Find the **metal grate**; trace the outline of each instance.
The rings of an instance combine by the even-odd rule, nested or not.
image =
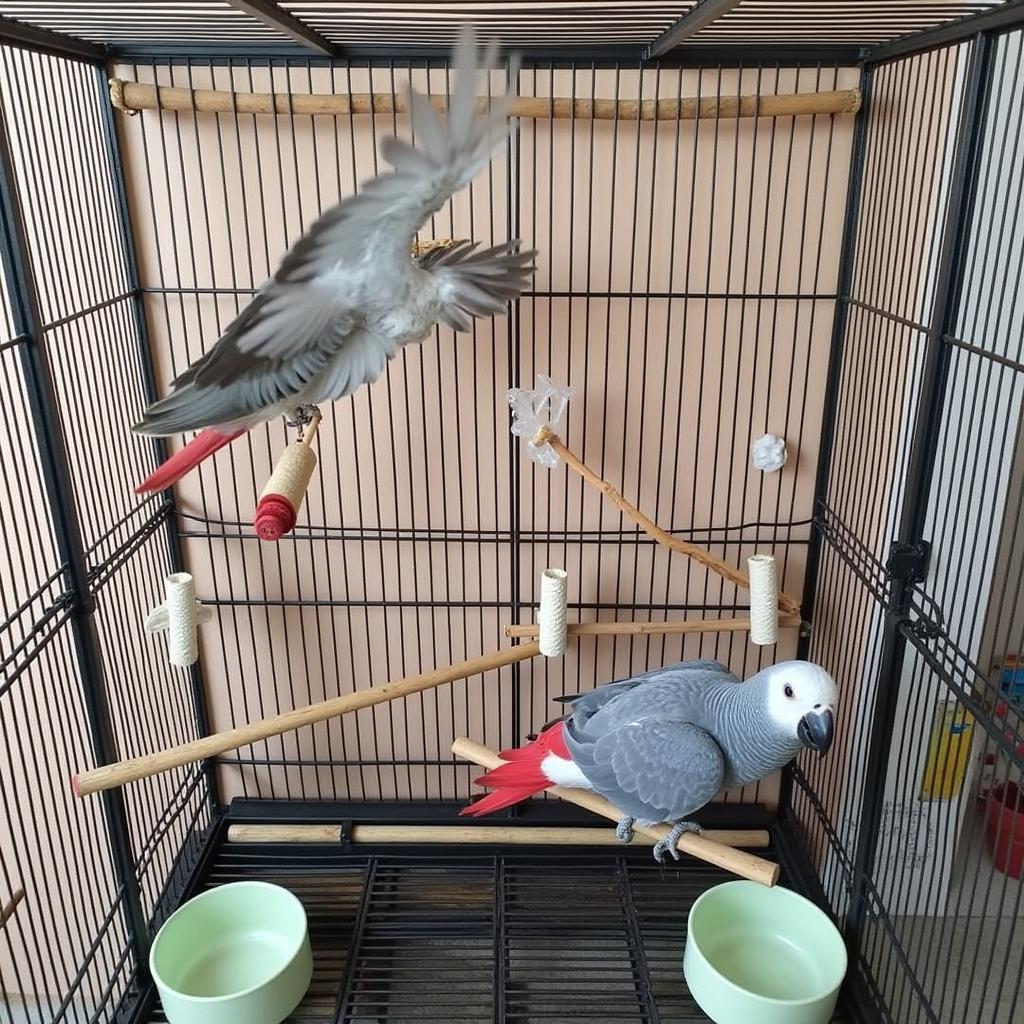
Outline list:
[[[121,44],[140,41],[215,42],[284,42],[287,38],[263,22],[236,8],[225,0],[195,0],[191,2],[165,2],[131,3],[114,2],[78,3],[41,3],[28,0],[3,0],[0,4],[0,15],[47,30],[98,43]]]
[[[673,868],[659,870],[646,850],[505,852],[375,853],[369,856],[326,845],[222,845],[202,886],[206,888],[243,879],[262,879],[292,889],[307,908],[315,965],[312,987],[290,1021],[303,1024],[361,1024],[366,1021],[467,1023],[588,1020],[597,1024],[684,1024],[707,1021],[688,993],[680,969],[687,914],[697,896],[729,875],[685,859]],[[150,1018],[151,1024],[165,1024],[159,1008]]]
[[[839,45],[855,56],[858,48],[886,43],[1000,7],[1000,0],[820,0],[816,3],[779,0],[704,0],[699,4],[668,0],[646,3],[637,0],[562,0],[462,3],[441,6],[404,2],[306,2],[302,0],[191,0],[145,3],[41,3],[36,0],[1,0],[0,15],[32,29],[59,34],[49,39],[22,39],[35,45],[59,47],[62,36],[123,51],[186,50],[190,47],[243,48],[342,55],[357,51],[445,50],[452,42],[459,22],[467,17],[479,23],[482,33],[497,35],[507,44],[551,53],[582,52],[661,55],[675,47],[794,46],[820,50],[820,46]]]
[[[470,15],[476,22],[482,34],[493,34],[509,45],[552,46],[560,36],[575,45],[640,44],[650,42],[694,6],[673,0],[646,3],[641,0],[598,0],[594,2],[572,2],[538,3],[521,1],[513,3],[480,3],[467,10],[463,5],[432,7],[411,4],[283,2],[280,6],[336,43],[343,45],[386,42],[388,46],[429,45],[449,47],[463,18]]]
[[[850,43],[866,46],[879,44],[901,36],[930,29],[1001,6],[998,0],[972,0],[968,2],[936,2],[932,0],[870,0],[864,3],[853,0],[826,0],[810,3],[787,0],[743,0],[726,11],[692,37],[691,42],[704,44],[753,43],[772,45],[803,43],[825,44]]]

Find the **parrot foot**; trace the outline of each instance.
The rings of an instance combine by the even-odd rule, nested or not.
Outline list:
[[[680,821],[675,824],[667,835],[656,843],[653,849],[654,858],[660,864],[664,863],[665,854],[669,852],[674,860],[679,861],[680,855],[676,845],[683,834],[691,833],[700,835],[704,832],[703,828],[694,822]]]
[[[286,426],[294,428],[303,428],[309,425],[312,421],[314,417],[320,415],[320,411],[315,404],[304,404],[297,407],[292,413],[292,418],[285,417]]]
[[[620,820],[617,824],[615,832],[616,838],[621,842],[626,844],[631,843],[634,837],[634,831],[633,826],[636,818],[626,816]]]

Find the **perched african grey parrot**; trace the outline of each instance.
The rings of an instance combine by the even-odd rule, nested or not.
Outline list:
[[[498,53],[491,44],[481,58],[471,28],[463,28],[454,56],[455,82],[443,125],[428,99],[410,88],[410,106],[417,147],[396,138],[385,139],[380,152],[395,170],[368,181],[357,195],[347,198],[324,214],[285,256],[278,270],[211,348],[174,381],[170,395],[150,405],[134,432],[158,437],[206,428],[138,487],[137,493],[151,493],[168,487],[210,455],[257,424],[285,414],[304,424],[317,403],[336,400],[375,380],[402,346],[423,341],[438,322],[467,332],[474,317],[503,313],[525,288],[533,271],[534,252],[521,252],[518,239],[480,251],[470,242],[431,249],[415,260],[410,254],[415,234],[456,192],[470,183],[504,147],[510,130],[507,114],[510,95],[494,100],[485,116],[477,112],[477,95]],[[507,80],[517,79],[514,60]]]
[[[672,831],[654,846],[654,856],[660,862],[668,851],[677,859],[676,842],[685,831],[699,832],[701,827],[687,819],[724,788],[738,787],[764,778],[790,761],[804,747],[826,753],[832,741],[837,690],[832,678],[817,665],[802,661],[779,662],[742,683],[719,662],[700,660],[680,663],[599,687],[588,694],[561,698],[571,702],[571,713],[546,728],[529,746],[500,752],[506,763],[476,780],[494,791],[461,811],[476,817],[517,803],[553,785],[590,789],[605,797],[625,814],[615,831],[620,841],[631,842],[634,823],[673,822]]]

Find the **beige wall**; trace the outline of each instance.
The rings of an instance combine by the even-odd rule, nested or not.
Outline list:
[[[829,295],[834,291],[853,118],[646,124],[523,121],[509,171],[498,162],[424,231],[424,237],[505,238],[510,186],[523,238],[540,250],[535,288],[576,297],[527,297],[518,308],[518,364],[509,376],[513,328],[505,319],[479,323],[474,337],[443,332],[396,358],[383,379],[330,409],[318,442],[320,461],[295,538],[270,547],[251,538],[254,502],[286,437],[280,422],[258,430],[178,487],[183,529],[216,534],[186,541],[186,556],[204,598],[231,603],[203,633],[203,663],[218,727],[495,649],[511,616],[511,530],[556,532],[555,542],[521,540],[517,554],[522,600],[529,606],[541,567],[562,564],[571,572],[570,600],[622,609],[579,612],[582,618],[665,618],[652,604],[706,605],[711,616],[745,595],[649,545],[611,544],[622,520],[565,471],[535,470],[509,442],[506,388],[545,372],[577,389],[568,416],[567,443],[661,523],[695,535],[734,562],[759,549],[778,552],[789,592],[801,593],[804,550],[809,515],[833,304],[830,298],[772,299],[772,295]],[[392,119],[148,114],[121,121],[144,284],[187,291],[148,299],[150,327],[162,384],[211,343],[237,308],[231,296],[195,295],[194,289],[258,286],[311,217],[373,171],[374,141],[392,129]],[[494,746],[511,744],[556,713],[549,697],[684,656],[715,653],[741,673],[755,669],[759,654],[742,637],[686,641],[586,641],[558,663],[522,666],[516,715],[512,675],[471,681],[243,750],[255,758],[448,762],[452,736],[467,732]],[[400,766],[374,768],[258,766],[223,770],[226,795],[404,797],[468,796],[468,768]],[[846,87],[856,84],[856,72],[675,72],[555,72],[522,72],[522,94],[642,97]],[[783,473],[765,478],[749,468],[749,442],[767,429],[789,438],[791,459]],[[228,88],[231,70],[121,68],[124,78]],[[236,89],[286,89],[285,72],[234,69]],[[332,89],[329,71],[291,72],[295,91]],[[426,529],[468,532],[466,540],[425,537]],[[353,90],[370,87],[365,68],[350,72]],[[509,484],[514,471],[521,476],[515,518]],[[791,631],[775,653],[792,657],[796,638]],[[389,73],[377,71],[372,88],[391,89]],[[332,88],[346,90],[350,77],[336,69]],[[301,606],[263,608],[263,601],[306,602]],[[442,72],[434,71],[429,87],[443,90]],[[380,607],[397,600],[422,607]]]

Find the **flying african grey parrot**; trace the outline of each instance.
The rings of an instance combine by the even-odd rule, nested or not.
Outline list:
[[[770,666],[743,683],[718,662],[700,660],[680,663],[600,687],[587,694],[561,698],[571,702],[571,713],[547,727],[530,745],[501,752],[500,757],[508,763],[486,773],[476,782],[495,791],[463,809],[462,814],[481,816],[509,806],[554,785],[588,789],[601,794],[624,813],[615,832],[622,842],[632,841],[634,823],[673,822],[672,831],[654,846],[654,857],[660,862],[668,851],[678,860],[676,844],[683,833],[702,831],[689,818],[721,790],[758,781],[784,766],[804,747],[826,753],[832,741],[837,690],[832,678],[816,664],[796,660]]]
[[[410,253],[416,232],[458,191],[470,183],[503,148],[509,134],[508,95],[494,101],[485,115],[477,113],[477,93],[498,55],[493,44],[480,56],[472,29],[463,28],[453,59],[455,80],[444,125],[428,99],[409,88],[409,100],[417,146],[393,137],[382,142],[381,153],[394,169],[367,182],[360,192],[327,211],[285,256],[278,270],[209,350],[174,381],[169,395],[153,403],[132,431],[156,437],[203,429],[136,489],[148,494],[167,488],[210,455],[257,424],[287,414],[297,423],[307,422],[316,403],[336,400],[375,380],[402,346],[423,341],[439,321],[458,331],[470,330],[473,317],[502,313],[523,291],[532,275],[535,252],[522,252],[518,239],[480,251],[470,241],[429,249],[415,260]],[[513,59],[507,80],[514,81],[519,67]]]

